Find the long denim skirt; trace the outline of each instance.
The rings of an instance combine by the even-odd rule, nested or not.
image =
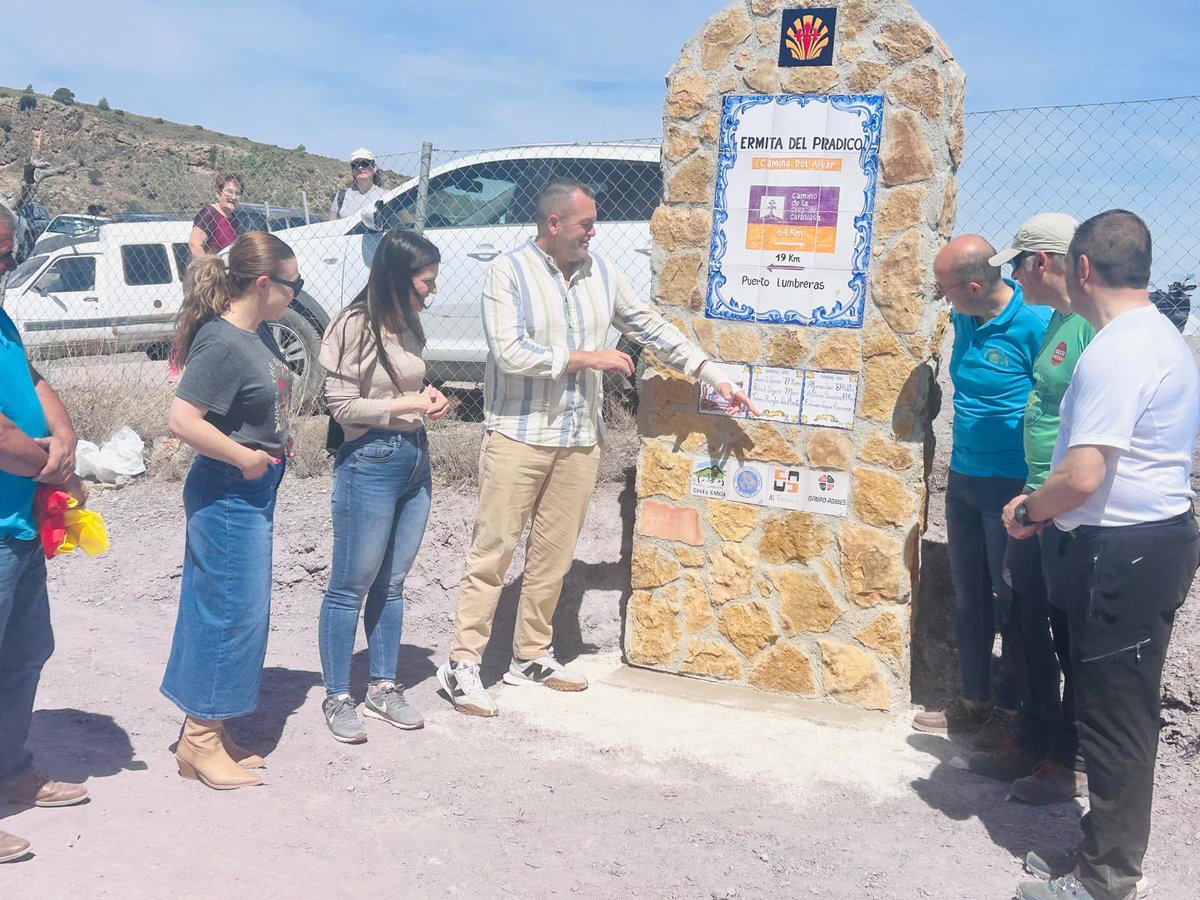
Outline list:
[[[161,688],[162,693],[193,719],[220,720],[246,715],[256,709],[268,635],[272,574],[273,515],[277,490],[284,473],[284,463],[271,465],[262,477],[247,481],[236,466],[198,455],[187,476],[183,492],[186,517],[186,542],[179,607],[171,650]]]

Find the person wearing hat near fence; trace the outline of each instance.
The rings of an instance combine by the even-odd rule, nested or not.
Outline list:
[[[360,147],[351,154],[350,163],[352,182],[350,186],[337,191],[333,198],[329,216],[330,221],[358,216],[365,209],[372,208],[377,201],[383,199],[386,194],[378,168],[375,156],[368,148]]]
[[[968,758],[969,768],[982,775],[1011,783],[1012,797],[1038,805],[1072,800],[1087,789],[1074,721],[1073,670],[1070,662],[1067,613],[1051,604],[1043,575],[1040,541],[1009,539],[1005,557],[1003,603],[999,618],[1010,653],[1021,705],[1012,739],[991,751],[977,751]],[[1089,322],[1072,310],[1066,287],[1065,257],[1078,222],[1066,214],[1049,212],[1036,215],[1019,227],[1010,247],[990,258],[989,263],[998,267],[1009,264],[1027,302],[1054,310],[1033,365],[1033,384],[1025,408],[1023,422],[1024,455],[1028,471],[1024,492],[1029,493],[1041,486],[1047,476],[1059,428],[1060,405],[1079,357],[1095,334]]]
[[[37,533],[33,510],[34,496],[39,482],[61,485],[83,502],[87,494],[74,470],[75,436],[69,417],[58,395],[29,363],[16,326],[0,308],[0,602],[0,804],[46,807],[70,806],[84,801],[88,792],[83,785],[52,782],[36,769],[27,744],[36,692],[42,669],[54,650],[47,587],[46,559]],[[0,278],[17,267],[14,254],[17,226],[16,215],[0,203]],[[24,839],[0,830],[0,863],[27,856],[31,845]]]
[[[1081,224],[1067,253],[1066,282],[1072,309],[1090,322],[1097,333],[1081,356],[1063,400],[1051,472],[1038,490],[1013,497],[1003,512],[1009,535],[1021,541],[1042,533],[1050,596],[1068,615],[1079,740],[1088,775],[1089,810],[1081,820],[1082,837],[1073,872],[1054,879],[1018,884],[1017,900],[1134,900],[1149,836],[1160,720],[1162,671],[1176,613],[1184,601],[1200,561],[1200,536],[1193,511],[1192,458],[1200,425],[1200,377],[1192,351],[1170,321],[1158,311],[1148,297],[1152,252],[1150,231],[1139,217],[1125,210],[1109,210]]]
[[[612,326],[654,353],[659,360],[715,389],[728,404],[727,412],[757,411],[729,374],[636,294],[625,275],[603,258],[588,253],[598,217],[594,191],[583,182],[563,178],[551,180],[536,197],[537,236],[496,260],[486,274],[482,298],[482,316],[488,351],[485,375],[485,434],[479,465],[480,503],[458,599],[457,622],[449,660],[436,671],[441,686],[459,712],[494,717],[499,709],[481,682],[480,665],[509,563],[527,522],[532,520],[513,642],[513,658],[503,680],[512,685],[541,685],[563,691],[582,691],[589,685],[584,677],[560,664],[552,650],[552,620],[594,487],[603,439],[602,380],[605,373],[632,377],[635,365],[626,353],[606,346]]]

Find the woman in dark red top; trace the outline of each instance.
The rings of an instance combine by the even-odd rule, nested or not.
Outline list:
[[[233,221],[233,215],[242,194],[243,184],[239,176],[224,172],[215,179],[216,202],[202,208],[195,218],[189,242],[192,257],[215,254],[235,241],[237,234]]]

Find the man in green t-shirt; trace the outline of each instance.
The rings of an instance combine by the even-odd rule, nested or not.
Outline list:
[[[968,760],[972,771],[1012,783],[1011,796],[1029,803],[1042,804],[1067,801],[1087,791],[1076,731],[1066,614],[1048,597],[1038,540],[1010,541],[1005,558],[1005,584],[1000,591],[1001,625],[1013,654],[1013,666],[1021,702],[1014,741],[991,752],[974,752]],[[1091,325],[1071,309],[1066,287],[1064,261],[1078,222],[1062,213],[1041,213],[1020,227],[1010,247],[988,260],[993,265],[1013,264],[1013,278],[1020,284],[1027,302],[1053,308],[1053,314],[1033,364],[1033,385],[1023,418],[1024,448],[1028,472],[1025,494],[1039,487],[1048,474],[1059,428],[1059,408],[1080,355],[1094,335]],[[1060,667],[1066,683],[1060,696]]]

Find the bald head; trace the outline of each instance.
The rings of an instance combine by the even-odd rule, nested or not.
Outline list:
[[[995,248],[984,238],[975,234],[965,234],[953,239],[940,251],[935,259],[935,273],[944,272],[949,280],[944,282],[938,274],[939,283],[944,285],[978,283],[985,293],[994,289],[1001,277],[1000,269],[987,261],[996,254]]]

